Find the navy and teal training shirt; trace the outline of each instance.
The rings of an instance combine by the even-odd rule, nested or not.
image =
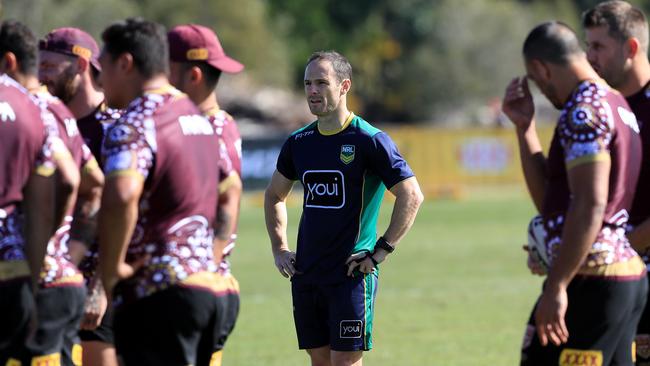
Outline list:
[[[381,202],[386,188],[414,175],[412,171],[388,135],[351,113],[341,131],[331,135],[319,131],[317,121],[292,133],[283,146],[277,161],[277,170],[289,180],[301,180],[304,190],[303,211],[298,232],[296,269],[303,274],[294,276],[294,281],[314,283],[334,283],[346,279],[345,261],[351,254],[363,251],[373,251],[376,239],[376,224]]]

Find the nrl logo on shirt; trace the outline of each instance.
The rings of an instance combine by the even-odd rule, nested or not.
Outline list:
[[[355,145],[342,145],[341,147],[340,158],[343,163],[347,165],[353,161],[355,157]]]

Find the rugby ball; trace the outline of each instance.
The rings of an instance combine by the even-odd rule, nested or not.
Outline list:
[[[533,260],[541,265],[546,270],[548,270],[550,264],[546,247],[546,232],[544,225],[543,218],[539,215],[532,218],[528,226],[528,246],[529,254]]]

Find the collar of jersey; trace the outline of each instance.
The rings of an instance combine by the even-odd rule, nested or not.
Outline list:
[[[206,116],[212,116],[218,114],[221,110],[219,104],[216,104],[216,105],[210,108],[210,109],[203,113]]]
[[[342,126],[339,129],[330,131],[324,131],[321,129],[319,123],[317,126],[318,130],[321,135],[327,136],[334,135],[346,129],[350,123],[351,123],[355,116],[353,112],[350,112],[346,120]]]
[[[145,90],[144,94],[168,94],[166,93],[172,94],[176,94],[177,90],[170,84],[167,84],[160,87],[152,89]]]

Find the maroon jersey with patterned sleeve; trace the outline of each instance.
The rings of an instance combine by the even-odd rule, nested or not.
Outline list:
[[[70,229],[72,221],[73,209],[66,213],[64,220],[58,227],[54,235],[48,243],[47,251],[39,282],[42,287],[65,286],[83,286],[84,282],[81,273],[72,262],[68,250],[68,243],[70,236]],[[96,160],[82,139],[77,127],[77,121],[69,110],[60,100],[49,93],[44,87],[34,95],[42,106],[48,110],[55,119],[59,135],[70,152],[72,158],[79,169],[99,169]]]
[[[646,219],[650,217],[650,190],[647,188],[650,187],[650,83],[648,83],[638,92],[626,98],[631,109],[635,115],[640,129],[640,133],[643,149],[641,168],[635,196],[630,214],[630,224],[634,226],[638,225]]]
[[[144,180],[144,188],[139,204],[139,212],[136,226],[127,253],[127,262],[134,262],[146,255],[151,259],[132,277],[119,283],[115,290],[116,303],[132,301],[173,285],[212,288],[211,282],[206,280],[205,272],[217,272],[212,256],[213,224],[216,211],[219,168],[218,140],[212,127],[186,95],[171,87],[155,91],[149,91],[132,102],[118,121],[108,129],[103,147],[105,173],[108,180],[117,175],[130,175]]]
[[[222,158],[222,164],[226,170],[234,170],[241,179],[241,162],[242,158],[241,151],[241,139],[238,127],[233,117],[217,106],[204,114],[208,120],[212,124],[219,139]],[[237,238],[237,223],[235,223],[235,231],[232,235],[222,254],[222,260],[219,264],[219,272],[225,274],[230,272],[230,265],[228,258],[235,247],[235,243]]]
[[[573,93],[561,113],[550,148],[547,167],[549,180],[546,189],[543,210],[544,221],[547,234],[546,240],[549,257],[554,259],[560,246],[565,216],[571,201],[571,194],[568,183],[567,171],[578,165],[590,162],[610,160],[611,164],[608,199],[602,226],[578,274],[622,278],[638,278],[645,275],[644,265],[627,240],[625,230],[640,168],[641,152],[641,143],[635,116],[630,110],[624,98],[602,81],[583,81]]]
[[[6,75],[1,75],[0,80],[0,282],[26,277],[30,274],[24,251],[23,220],[20,207],[23,200],[23,191],[32,172],[44,176],[51,176],[55,170],[54,158],[62,143],[53,131],[45,127],[43,120],[45,112],[20,84]]]

